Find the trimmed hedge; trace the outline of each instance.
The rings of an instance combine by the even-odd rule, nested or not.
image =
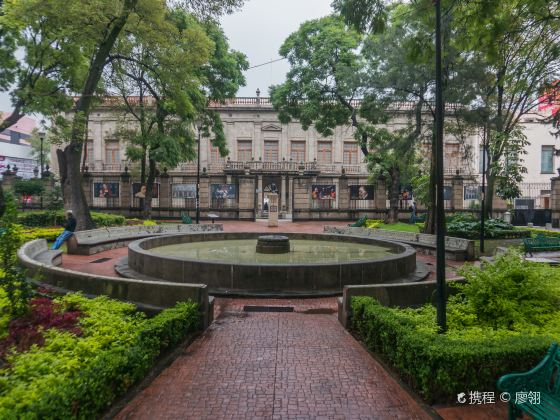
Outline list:
[[[400,374],[403,379],[430,404],[455,402],[457,394],[471,390],[488,391],[497,391],[496,382],[499,377],[507,373],[528,370],[536,365],[544,356],[553,339],[545,336],[509,335],[502,335],[498,333],[493,336],[474,335],[470,337],[455,337],[424,330],[399,310],[383,307],[375,299],[368,297],[355,297],[352,301],[352,326],[370,350],[383,356]]]
[[[73,295],[69,298],[61,298],[69,308],[77,307],[83,309],[86,316],[79,320],[85,337],[77,337],[72,334],[51,329],[45,332],[45,347],[33,348],[28,352],[14,355],[8,360],[11,365],[0,370],[0,418],[95,418],[105,411],[117,397],[124,394],[134,383],[143,378],[163,350],[177,344],[190,333],[200,329],[200,318],[197,305],[191,302],[180,303],[147,320],[135,312],[133,305],[112,301],[104,297],[93,299],[90,304],[80,295]]]
[[[65,222],[65,216],[63,211],[59,211],[55,213],[46,211],[31,211],[29,212],[24,212],[18,213],[17,222],[27,227],[39,227],[62,226]],[[92,218],[97,227],[103,227],[120,226],[124,225],[126,220],[124,216],[97,212],[91,212]]]

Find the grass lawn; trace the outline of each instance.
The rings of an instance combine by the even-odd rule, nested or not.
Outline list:
[[[399,222],[395,224],[381,224],[378,229],[388,230],[399,231],[408,232],[419,233],[420,229],[418,225],[416,224],[412,224],[401,222]]]

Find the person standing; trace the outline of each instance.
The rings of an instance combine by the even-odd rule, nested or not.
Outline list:
[[[64,230],[57,238],[51,249],[55,250],[59,249],[62,244],[72,236],[76,228],[77,222],[73,215],[72,209],[66,212],[66,222],[64,225]]]

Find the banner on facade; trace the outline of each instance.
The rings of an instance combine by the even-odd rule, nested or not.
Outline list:
[[[214,199],[236,199],[236,184],[211,184],[211,194]]]
[[[132,191],[133,197],[138,198],[145,198],[146,196],[146,185],[139,183],[133,183],[132,186]],[[152,198],[159,198],[159,183],[154,183],[152,189]]]
[[[312,200],[332,200],[336,199],[336,185],[312,185]]]
[[[480,200],[481,198],[481,186],[473,185],[467,185],[469,186],[464,186],[464,200]]]
[[[350,200],[374,200],[374,185],[350,185]]]
[[[196,184],[172,184],[172,198],[179,199],[192,199],[196,198]]]
[[[120,187],[118,182],[95,182],[93,191],[94,195],[94,198],[119,198],[119,187]]]

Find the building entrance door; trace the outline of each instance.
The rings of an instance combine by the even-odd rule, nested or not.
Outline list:
[[[269,199],[268,195],[271,193],[275,193],[279,195],[281,194],[280,188],[280,184],[279,179],[275,179],[278,177],[264,177],[263,180],[264,187],[263,188],[263,203],[262,201],[263,216],[268,215],[269,207]]]

